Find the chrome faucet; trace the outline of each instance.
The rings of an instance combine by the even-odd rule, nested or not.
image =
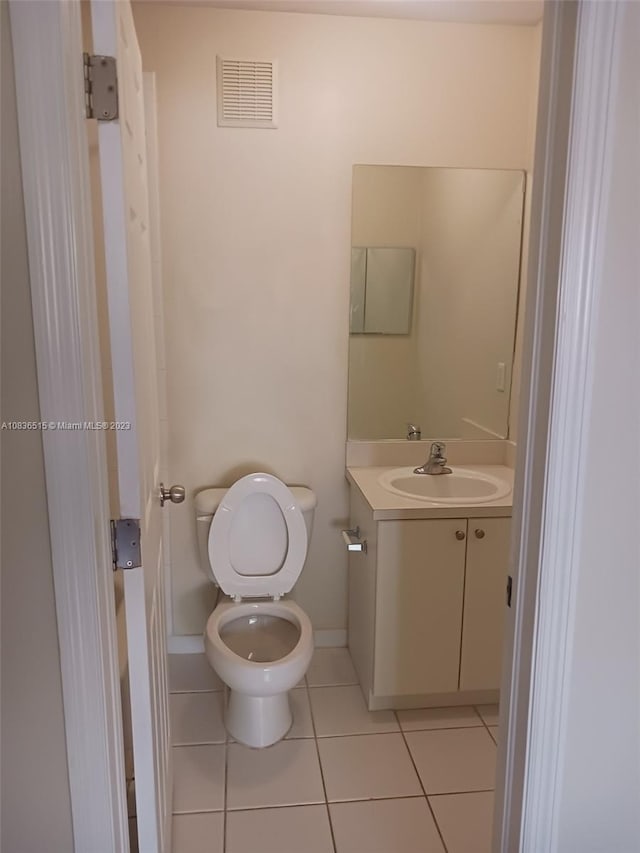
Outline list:
[[[427,461],[424,465],[414,469],[414,474],[420,474],[439,475],[452,473],[452,469],[446,466],[447,458],[443,455],[446,448],[446,444],[439,442],[432,442],[430,450],[430,455]]]
[[[407,440],[421,440],[421,429],[419,425],[411,423],[407,423]]]

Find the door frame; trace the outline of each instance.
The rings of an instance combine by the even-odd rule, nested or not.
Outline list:
[[[610,97],[611,68],[616,59],[615,31],[616,5],[550,1],[546,3],[533,198],[525,359],[533,368],[523,383],[512,555],[516,576],[513,607],[507,627],[502,722],[505,744],[500,748],[494,850],[553,850],[554,781],[562,764],[561,738],[566,714],[564,686],[570,677],[570,629],[578,564],[573,543],[581,525],[578,511],[558,526],[559,507],[579,510],[584,429],[582,410],[590,392],[591,364],[587,357],[593,311],[597,309],[597,252],[593,248],[607,176],[606,135],[597,122]],[[96,421],[102,401],[81,61],[80,4],[59,0],[41,4],[10,0],[41,416],[44,421]],[[74,834],[76,851],[95,849],[95,839],[115,850],[129,850],[111,565],[105,443],[101,431],[46,431],[43,435]]]
[[[88,152],[84,98],[80,3],[63,1],[39,3],[10,0],[10,14],[15,70],[20,145],[41,422],[48,424],[102,422],[103,414]],[[61,671],[74,846],[78,853],[93,850],[130,851],[129,841],[113,575],[109,523],[110,519],[105,435],[100,429],[43,429],[43,445]]]
[[[507,611],[500,720],[501,729],[494,823],[493,851],[556,851],[570,684],[572,680],[573,629],[581,567],[582,507],[585,490],[582,473],[587,467],[588,412],[594,373],[593,357],[599,300],[607,285],[599,269],[613,155],[606,117],[610,115],[620,54],[616,35],[622,23],[619,3],[545,2],[532,207],[524,361],[532,366],[522,385],[512,541],[513,608]]]

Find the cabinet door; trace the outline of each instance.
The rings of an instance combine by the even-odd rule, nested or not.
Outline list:
[[[409,695],[457,691],[458,683],[465,554],[466,521],[453,519],[381,521],[378,526],[378,579],[376,597],[376,630],[374,676],[374,694],[378,696]]]
[[[463,619],[460,690],[499,689],[501,680],[503,630],[505,615],[505,593],[509,554],[510,518],[480,518],[468,520],[468,537]]]

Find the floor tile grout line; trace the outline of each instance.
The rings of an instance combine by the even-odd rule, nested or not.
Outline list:
[[[288,803],[286,802],[276,804],[272,803],[268,804],[246,805],[235,807],[231,807],[227,810],[229,814],[237,814],[243,812],[250,812],[271,810],[315,807],[326,808],[327,803],[323,797],[316,800],[309,800],[305,802]]]
[[[482,789],[477,789],[461,791],[449,791],[433,793],[427,795],[427,799],[448,796],[453,796],[474,794],[481,793],[493,793],[495,790],[495,788],[486,788]]]
[[[320,754],[313,709],[311,701],[311,694],[309,685],[305,675],[306,687],[313,733],[313,738],[320,770],[321,777],[325,801],[325,805],[333,848],[333,853],[337,853],[337,849],[327,792],[323,766]]]
[[[447,726],[433,726],[426,728],[403,728],[399,720],[399,724],[402,731],[409,733],[415,732],[436,731],[455,731],[465,729],[465,730],[472,729],[478,729],[483,727],[483,723],[481,722],[475,725]]]
[[[169,697],[176,696],[181,696],[187,694],[195,694],[199,695],[206,694],[218,694],[223,693],[223,689],[210,688],[205,689],[177,689],[169,691]]]
[[[497,740],[493,736],[490,730],[489,724],[485,720],[479,710],[477,706],[473,706],[476,712],[482,721],[482,723],[488,734],[491,739],[497,747]]]
[[[271,810],[306,808],[314,806],[322,807],[328,805],[344,805],[354,803],[381,802],[412,799],[419,800],[425,799],[430,800],[435,798],[468,795],[484,793],[494,793],[494,788],[459,791],[441,792],[430,794],[406,794],[398,796],[363,797],[355,797],[347,799],[332,800],[327,803],[323,801],[300,803],[288,803],[250,806],[244,805],[237,808],[227,808],[227,812],[236,814],[244,812],[266,811]],[[199,814],[223,814],[224,809],[195,809],[190,811],[173,811],[172,815],[181,816]]]
[[[480,710],[481,707],[485,707],[482,705],[474,705],[473,707],[476,712],[485,725],[489,725],[485,720],[485,719]],[[498,703],[491,703],[491,706],[495,705]]]
[[[397,734],[400,729],[386,729],[388,730],[374,731],[337,733],[331,734],[319,734],[315,736],[319,740],[323,740],[340,738],[363,737],[367,737],[375,735],[380,735]]]
[[[300,803],[289,804],[285,803],[281,804],[259,805],[253,806],[245,805],[235,808],[227,808],[227,813],[237,814],[245,812],[299,808],[307,808],[313,806],[323,807],[327,804],[323,801]],[[218,814],[222,816],[224,809],[204,809],[200,808],[190,811],[176,812],[172,812],[172,815],[179,816],[197,814]]]
[[[479,710],[479,706],[475,705],[471,706],[474,712],[480,720],[484,726],[484,720]]]
[[[187,811],[172,811],[172,817],[179,816],[187,816],[195,814],[216,814],[223,815],[225,809],[205,809],[200,808]]]
[[[497,737],[494,737],[493,733],[491,732],[491,728],[488,723],[484,722],[484,726],[492,740],[496,746],[497,748]]]
[[[288,741],[299,740],[310,740],[315,738],[319,740],[354,737],[368,737],[376,735],[383,735],[396,734],[400,732],[411,734],[421,732],[435,732],[483,729],[488,730],[489,726],[483,724],[475,726],[458,726],[454,727],[448,726],[439,728],[419,729],[402,729],[402,727],[396,729],[381,731],[354,732],[304,735],[286,736],[282,739]],[[222,745],[227,741],[223,740],[201,740],[180,743],[176,742],[172,743],[173,747],[177,748],[213,745]],[[489,734],[495,742],[489,730]],[[228,741],[230,744],[235,741]]]
[[[313,806],[339,805],[353,803],[380,802],[394,800],[417,799],[424,799],[424,793],[419,794],[401,795],[399,796],[367,797],[333,800],[326,802],[294,803],[288,804],[286,803],[280,804],[249,806],[244,806],[228,810],[235,813],[246,811],[251,812],[259,810],[266,810],[300,808],[305,808]],[[461,792],[464,793],[477,793],[475,792]],[[483,791],[479,793],[484,793],[487,791]]]
[[[403,730],[402,728],[380,731],[353,732],[326,734],[316,734],[315,736],[318,740],[322,740],[336,738],[359,737],[368,737],[376,735],[382,735],[397,734],[402,731],[411,734],[422,732],[436,732],[451,731],[472,730],[483,729],[482,725],[476,726],[465,726],[424,729],[415,729]],[[313,736],[299,736],[287,737],[286,740],[309,740]]]
[[[170,745],[174,748],[190,747],[201,746],[223,746],[227,742],[226,738],[223,740],[201,740],[185,742],[174,742]]]
[[[229,755],[229,737],[224,720],[226,707],[226,697],[223,690],[223,706],[222,710],[223,726],[225,726],[224,759],[224,787],[223,804],[224,808],[223,821],[223,846],[222,853],[226,853],[227,845],[227,832],[228,810],[228,777]]]
[[[444,836],[428,798],[426,790],[423,783],[408,742],[406,738],[404,730],[400,729],[401,735],[406,749],[424,795],[426,803],[433,820],[443,847],[444,853],[448,853],[448,848],[444,838]],[[394,710],[394,714],[399,723],[398,712]]]

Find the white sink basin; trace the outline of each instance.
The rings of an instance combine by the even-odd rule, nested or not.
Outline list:
[[[505,480],[486,473],[464,468],[453,468],[450,474],[431,475],[427,474],[413,474],[413,467],[402,467],[383,472],[378,479],[379,484],[388,491],[409,498],[441,504],[479,504],[494,501],[506,496],[511,492],[511,485]]]

